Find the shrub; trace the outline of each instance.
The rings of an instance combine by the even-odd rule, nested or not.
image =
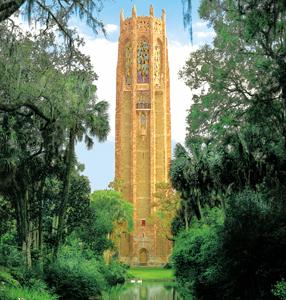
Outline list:
[[[106,289],[107,285],[108,285],[104,276],[105,270],[105,266],[104,262],[91,256],[89,252],[87,253],[80,249],[81,245],[79,240],[74,239],[71,244],[63,246],[60,250],[57,260],[46,268],[46,281],[49,287],[51,287],[60,297],[71,300],[76,299],[86,299],[100,295],[102,290]]]
[[[182,232],[176,239],[173,254],[173,262],[177,279],[180,285],[184,285],[184,291],[190,293],[197,299],[230,299],[267,300],[274,299],[273,295],[283,297],[285,293],[285,282],[277,283],[271,294],[271,288],[281,277],[285,276],[286,264],[286,254],[285,250],[286,230],[285,190],[259,193],[246,189],[245,191],[232,195],[227,202],[224,222],[216,221],[215,217],[220,221],[220,214],[213,209],[200,221],[194,221],[190,229]]]
[[[57,299],[57,297],[48,292],[46,285],[43,281],[34,277],[34,276],[30,277],[29,282],[27,279],[26,282],[30,285],[21,287],[20,283],[14,278],[11,273],[8,269],[4,267],[0,267],[0,300],[17,300],[21,299],[26,300],[53,300]],[[21,279],[23,280],[23,276]]]
[[[12,267],[16,267],[23,266],[23,259],[21,251],[16,247],[16,243],[14,235],[10,234],[11,233],[7,233],[0,237],[0,265],[10,268]]]
[[[7,268],[0,266],[0,285],[6,285],[14,287],[19,287],[20,285],[18,281],[14,279],[12,275],[10,273]]]
[[[286,282],[283,278],[282,280],[277,282],[272,290],[273,295],[274,295],[280,299],[282,300],[286,300]]]
[[[112,286],[119,284],[123,284],[125,281],[125,280],[127,273],[127,269],[126,265],[122,264],[121,263],[116,261],[112,261],[109,265],[106,266],[105,273],[104,275],[109,285]]]
[[[221,228],[223,220],[223,215],[221,211],[217,209],[215,209],[204,212],[204,216],[203,221],[194,220],[190,229],[180,233],[176,239],[172,257],[172,261],[175,271],[175,275],[179,284],[182,288],[182,294],[187,298],[200,295],[202,290],[207,299],[212,299],[211,296],[218,282],[222,280],[223,276],[220,257],[218,254],[220,251],[220,242],[219,231]]]

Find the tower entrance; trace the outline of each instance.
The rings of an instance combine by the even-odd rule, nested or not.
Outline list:
[[[148,253],[147,249],[143,248],[141,250],[140,248],[139,255],[139,264],[142,266],[147,266],[148,264]]]

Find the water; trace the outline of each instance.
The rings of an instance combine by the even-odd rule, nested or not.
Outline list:
[[[138,283],[133,284],[129,283],[111,289],[107,294],[103,295],[103,300],[182,300],[182,299],[176,289],[174,283],[170,282],[144,282],[140,284]]]

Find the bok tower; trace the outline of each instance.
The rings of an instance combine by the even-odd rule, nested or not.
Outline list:
[[[155,18],[152,5],[149,16],[137,16],[135,6],[132,10],[132,17],[125,19],[122,10],[120,16],[120,33],[118,51],[117,78],[116,107],[116,180],[121,181],[124,198],[133,203],[134,211],[134,229],[132,233],[121,236],[119,248],[119,254],[121,261],[133,265],[162,265],[167,262],[171,247],[171,243],[149,222],[149,218],[154,209],[154,195],[157,183],[168,182],[171,152],[169,70],[165,18],[165,13],[163,9],[161,18]]]

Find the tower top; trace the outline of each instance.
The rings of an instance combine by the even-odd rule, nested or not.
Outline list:
[[[151,3],[149,10],[149,15],[150,17],[154,17],[154,8],[152,4]],[[137,6],[133,5],[132,10],[132,17],[135,18],[137,17],[137,12],[136,7]],[[166,14],[165,9],[162,9],[161,21],[162,20],[164,22],[166,18]],[[123,9],[121,9],[120,14],[120,19],[121,21],[125,21],[124,13]]]

